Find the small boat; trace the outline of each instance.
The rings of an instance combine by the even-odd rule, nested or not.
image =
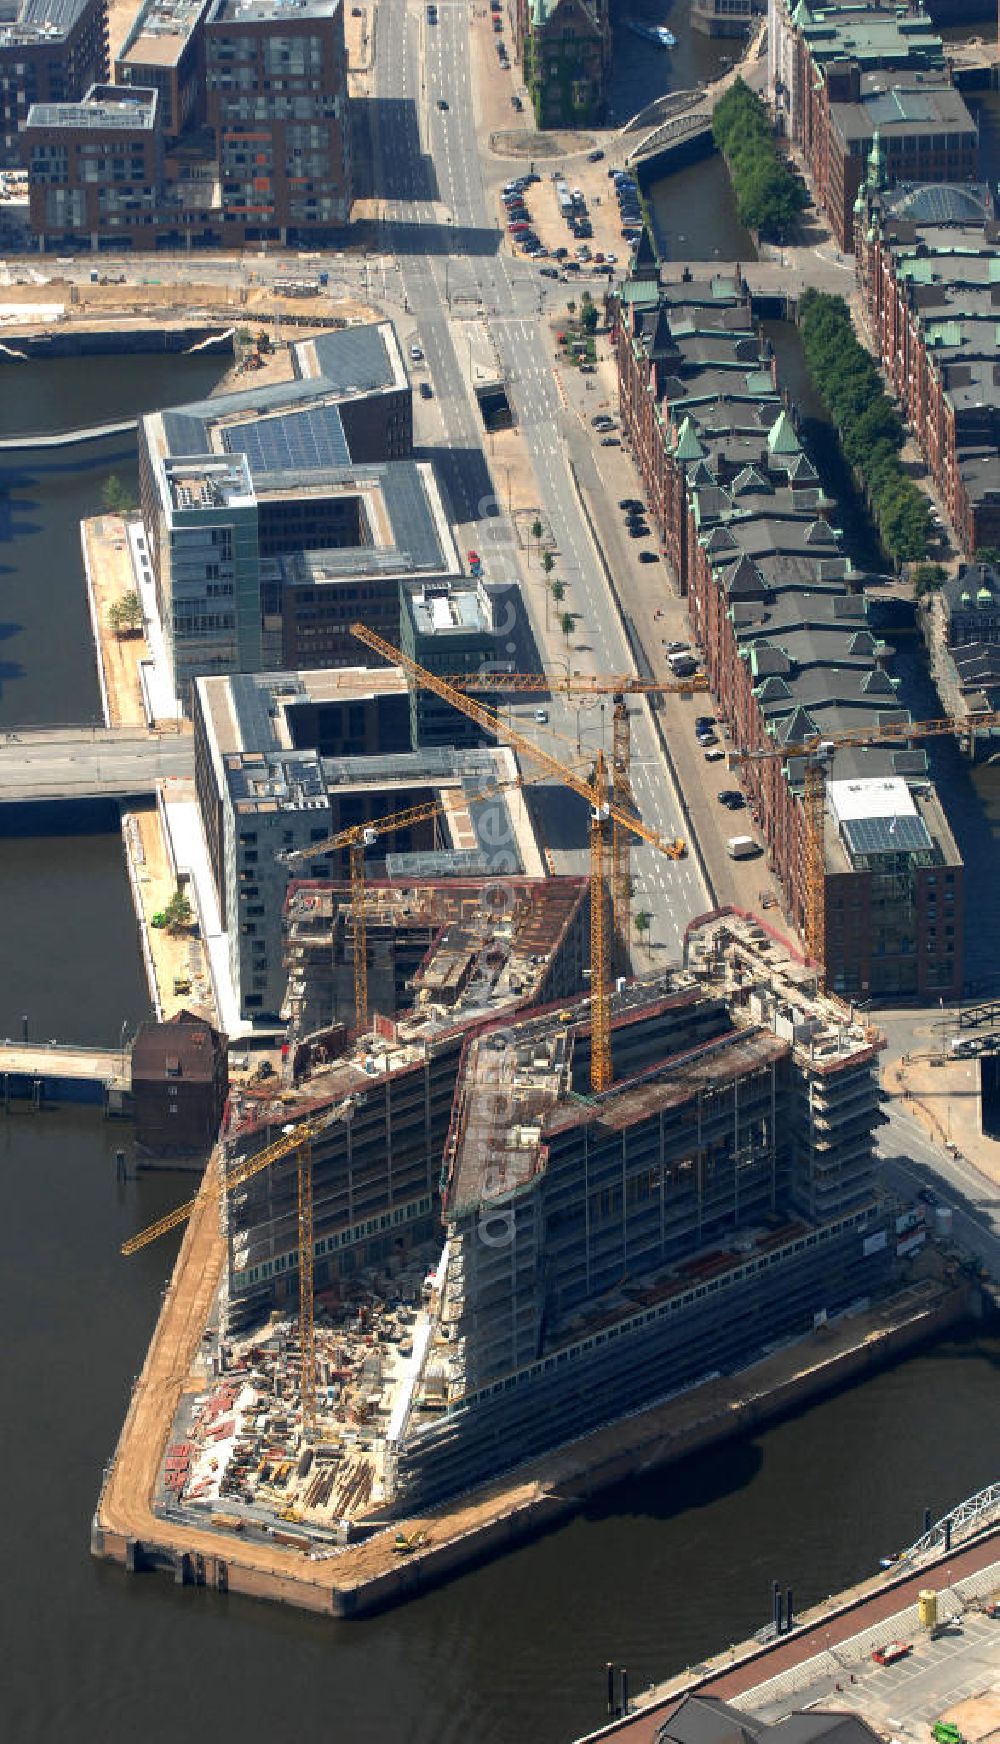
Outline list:
[[[676,37],[667,27],[649,25],[639,21],[630,19],[625,21],[628,28],[644,39],[652,42],[664,49],[672,49],[676,44]]]

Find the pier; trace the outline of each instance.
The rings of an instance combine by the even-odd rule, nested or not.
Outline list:
[[[192,738],[179,734],[148,733],[134,727],[23,728],[0,738],[0,804],[89,799],[123,799],[152,796],[160,779],[193,776]]]

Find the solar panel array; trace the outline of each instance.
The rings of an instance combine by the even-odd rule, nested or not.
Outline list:
[[[844,820],[841,827],[852,855],[879,854],[895,854],[925,851],[932,847],[932,841],[925,824],[920,817],[912,815],[860,818]]]
[[[335,406],[320,406],[284,414],[230,427],[224,433],[227,450],[246,454],[253,474],[312,472],[350,464],[350,457],[339,412]]]

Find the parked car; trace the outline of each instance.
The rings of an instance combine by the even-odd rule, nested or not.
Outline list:
[[[410,356],[412,361],[421,361],[424,355],[420,345],[416,343],[411,343],[410,348]]]
[[[544,266],[539,269],[541,277],[557,280],[560,276],[557,268],[548,266]]]
[[[419,392],[421,397],[425,399],[429,399],[433,397],[433,389],[430,383],[423,381],[419,384]]]
[[[648,526],[644,524],[630,523],[627,528],[629,536],[634,539],[648,537],[650,530]]]
[[[639,553],[639,561],[647,564],[659,562],[660,558],[658,553],[651,550],[645,550]]]
[[[592,416],[591,423],[595,428],[599,428],[603,425],[610,428],[612,424],[612,418],[606,413],[597,413]]]
[[[596,148],[588,154],[588,162],[595,163],[601,161],[605,155],[601,148]]]
[[[716,724],[715,717],[708,715],[697,715],[695,718],[695,731],[701,731],[710,730],[714,728]],[[670,647],[672,651],[682,651],[686,649],[686,645],[670,643]]]
[[[742,809],[745,805],[744,795],[737,790],[721,790],[717,796],[718,802],[730,810]]]
[[[555,258],[562,261],[567,259],[570,251],[565,247],[557,247],[553,252]]]
[[[604,448],[621,447],[620,439],[616,436],[603,436],[599,445]]]

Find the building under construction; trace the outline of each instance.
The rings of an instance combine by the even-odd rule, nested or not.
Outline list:
[[[585,878],[430,878],[371,881],[365,896],[370,995],[376,1016],[371,1031],[355,1041],[338,1013],[353,1013],[353,922],[350,884],[306,882],[291,887],[286,917],[290,1015],[299,1092],[292,1098],[240,1109],[230,1134],[230,1151],[244,1155],[264,1145],[288,1121],[329,1107],[336,1116],[312,1146],[315,1290],[334,1289],[369,1267],[397,1276],[423,1242],[435,1264],[440,1250],[440,1176],[461,1048],[471,1029],[580,995],[589,944],[589,885]],[[297,1291],[298,1244],[295,1157],[249,1181],[229,1202],[229,1326],[235,1333]]]
[[[598,1097],[589,1092],[590,1004],[579,995],[588,924],[586,881],[554,880],[498,887],[448,885],[371,891],[372,926],[386,926],[395,906],[399,931],[433,939],[414,969],[403,974],[409,1009],[377,1020],[371,1036],[327,1062],[314,1038],[309,1082],[264,1120],[236,1117],[229,1153],[249,1155],[285,1121],[320,1114],[312,1133],[316,1409],[308,1431],[296,1400],[302,1356],[297,1319],[296,1161],[291,1149],[227,1197],[229,1261],[220,1377],[186,1406],[163,1469],[162,1500],[191,1511],[223,1509],[246,1530],[289,1535],[304,1546],[333,1545],[345,1519],[376,1525],[473,1486],[546,1450],[750,1362],[880,1291],[896,1260],[890,1215],[875,1193],[878,1036],[816,988],[815,975],[760,926],[719,914],[691,929],[684,966],[652,981],[620,986],[613,1008],[614,1087]],[[292,891],[288,930],[290,955],[335,949],[350,890],[306,885]]]

